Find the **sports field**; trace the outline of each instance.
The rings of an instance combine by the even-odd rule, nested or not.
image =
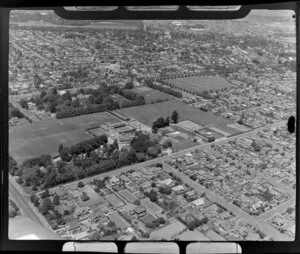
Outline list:
[[[134,89],[139,94],[144,96],[146,104],[149,104],[154,103],[158,100],[173,100],[176,98],[173,96],[160,91],[158,91],[148,87],[138,87]]]
[[[120,112],[134,118],[147,126],[151,127],[153,122],[160,116],[165,117],[170,116],[175,109],[179,115],[178,122],[182,121],[189,120],[202,126],[207,125],[207,127],[215,127],[231,134],[239,133],[239,131],[233,128],[228,127],[227,124],[233,123],[228,120],[218,117],[208,112],[204,112],[194,107],[188,105],[180,101],[176,100],[164,102],[161,103],[151,104],[133,107],[121,109]]]
[[[46,121],[35,122],[29,125],[15,127],[9,130],[9,153],[20,163],[26,159],[44,154],[57,155],[59,144],[70,145],[86,140],[92,137],[92,136],[85,132],[85,129],[100,125],[109,122],[114,123],[119,121],[117,118],[105,112],[98,113],[62,119],[57,119]]]
[[[211,90],[217,90],[232,86],[227,81],[220,77],[214,76],[193,76],[191,77],[178,78],[166,80],[166,82],[171,84],[179,88],[186,89],[190,91],[199,92]]]

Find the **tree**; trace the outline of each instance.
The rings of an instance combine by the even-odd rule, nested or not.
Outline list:
[[[142,162],[145,161],[145,154],[143,153],[136,153],[136,158],[138,162]]]
[[[24,108],[28,109],[28,104],[27,100],[23,99],[20,99],[19,103],[22,108]]]
[[[44,89],[40,94],[40,98],[43,99],[47,94],[47,93]]]
[[[176,124],[178,120],[179,116],[177,111],[173,111],[172,115],[171,116],[172,121]]]
[[[96,240],[96,241],[101,239],[101,235],[97,232],[96,232],[92,234],[91,239],[92,240]]]
[[[88,195],[84,192],[83,191],[81,197],[82,201],[86,201],[90,199],[89,198]]]
[[[53,206],[54,207],[49,197],[48,197],[44,199],[41,206],[41,211],[42,215],[46,215],[50,210],[53,210]]]
[[[47,189],[41,194],[41,198],[44,199],[50,196],[49,189]]]
[[[84,187],[84,183],[81,181],[79,181],[77,185],[79,188],[83,188]]]
[[[141,204],[140,200],[137,199],[132,203],[136,205],[140,205]]]
[[[58,206],[60,204],[59,197],[56,193],[53,198],[53,205]]]
[[[36,194],[32,194],[30,197],[30,201],[32,202],[35,207],[37,207],[39,204],[40,203],[39,200],[38,196]]]
[[[63,144],[59,144],[58,150],[59,154],[61,154],[63,150],[64,146],[63,148]]]
[[[115,150],[119,150],[119,147],[117,139],[115,139],[112,145],[112,149]]]
[[[146,154],[150,157],[155,158],[157,157],[159,153],[159,149],[155,146],[152,146],[148,148],[146,152]]]
[[[24,115],[18,108],[14,108],[14,107],[10,109],[9,108],[9,113],[10,117],[15,117],[20,118],[24,117]]]
[[[55,103],[50,103],[49,109],[50,113],[56,113],[56,107]]]
[[[166,186],[160,186],[159,188],[159,192],[162,194],[170,195],[172,191],[171,188],[172,187]]]
[[[168,117],[170,116],[166,117],[165,124],[167,126],[169,126],[170,122],[170,117]]]
[[[124,89],[133,89],[134,87],[134,83],[131,81],[127,82],[124,86]]]
[[[169,140],[166,140],[163,144],[163,148],[168,149],[166,148],[172,147],[172,141],[168,139]]]

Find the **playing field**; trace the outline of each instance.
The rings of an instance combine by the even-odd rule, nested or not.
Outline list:
[[[58,154],[58,148],[59,144],[70,145],[86,140],[92,137],[92,136],[85,132],[84,129],[95,127],[108,122],[114,123],[119,121],[118,119],[106,112],[98,113],[62,119],[57,119],[46,121],[35,122],[29,125],[22,126],[11,128],[9,131],[9,153],[20,163],[24,161],[25,159],[38,156],[42,154],[49,154],[53,156]]]
[[[176,98],[173,96],[160,91],[158,91],[148,87],[138,87],[134,89],[136,91],[145,98],[146,105],[147,104],[155,103],[159,100],[163,101],[164,100],[173,100]]]
[[[137,197],[132,194],[129,190],[125,189],[118,192],[122,197],[124,197],[129,203],[133,203],[136,199],[137,201]]]
[[[199,92],[211,90],[216,90],[225,88],[231,86],[227,81],[220,77],[214,76],[194,76],[190,77],[178,78],[166,80],[166,82],[171,84],[179,88],[186,89],[190,91]]]
[[[134,118],[147,126],[151,127],[153,122],[160,116],[165,117],[170,116],[175,109],[179,115],[178,121],[190,120],[202,126],[209,125],[206,127],[215,127],[231,134],[239,133],[239,131],[233,128],[228,127],[226,124],[233,123],[225,119],[220,118],[208,112],[204,112],[194,107],[188,105],[180,101],[176,100],[164,102],[161,103],[151,104],[133,107],[121,109],[120,112]]]

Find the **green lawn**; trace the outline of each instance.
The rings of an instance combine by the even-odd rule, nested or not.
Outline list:
[[[175,109],[179,113],[179,117],[178,121],[190,120],[200,125],[209,125],[214,126],[231,134],[239,133],[239,131],[235,129],[228,127],[227,124],[233,123],[229,121],[218,117],[208,112],[204,112],[194,107],[188,105],[180,101],[176,100],[164,102],[161,103],[151,104],[133,107],[121,109],[120,112],[134,118],[147,126],[151,127],[153,122],[159,117],[161,116],[165,117],[170,116]]]
[[[192,90],[196,92],[201,92],[203,91],[212,89],[213,90],[223,89],[223,88],[231,86],[227,81],[220,77],[214,76],[194,76],[190,77],[178,78],[166,80],[166,82],[170,83],[181,88],[186,89]]]
[[[102,113],[98,113],[62,119],[56,119],[45,121],[35,122],[29,125],[14,127],[9,130],[9,153],[20,163],[26,159],[44,154],[50,154],[53,156],[57,154],[59,144],[71,145],[93,137],[84,131],[85,129],[100,125],[104,123],[110,122],[114,123],[119,121],[118,119],[108,113],[104,112]]]

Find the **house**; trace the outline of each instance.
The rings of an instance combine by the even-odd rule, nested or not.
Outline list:
[[[197,199],[193,201],[192,202],[193,205],[197,207],[204,205],[204,198],[201,198]]]
[[[102,217],[104,217],[104,213],[99,211],[97,212],[93,212],[89,215],[89,219],[90,223],[94,223],[98,222],[101,218]]]
[[[185,189],[183,185],[178,185],[173,187],[172,186],[172,191],[174,191],[176,193],[180,193],[184,192]]]
[[[79,217],[79,216],[86,215],[89,211],[89,207],[83,206],[81,207],[77,207],[74,213],[75,215]]]
[[[68,230],[69,232],[72,231],[76,230],[80,228],[80,224],[76,221],[72,222],[69,224]]]
[[[186,192],[184,195],[188,201],[191,201],[195,199],[196,197],[196,192],[193,190]]]
[[[160,179],[158,182],[159,183],[163,185],[171,186],[175,184],[174,183],[172,179],[169,178],[161,181]]]
[[[137,215],[139,218],[145,216],[147,213],[146,208],[142,206],[137,206],[134,210],[134,211]]]
[[[114,177],[111,177],[110,182],[111,185],[114,186],[119,184],[120,182],[120,181],[116,176],[112,176]]]

